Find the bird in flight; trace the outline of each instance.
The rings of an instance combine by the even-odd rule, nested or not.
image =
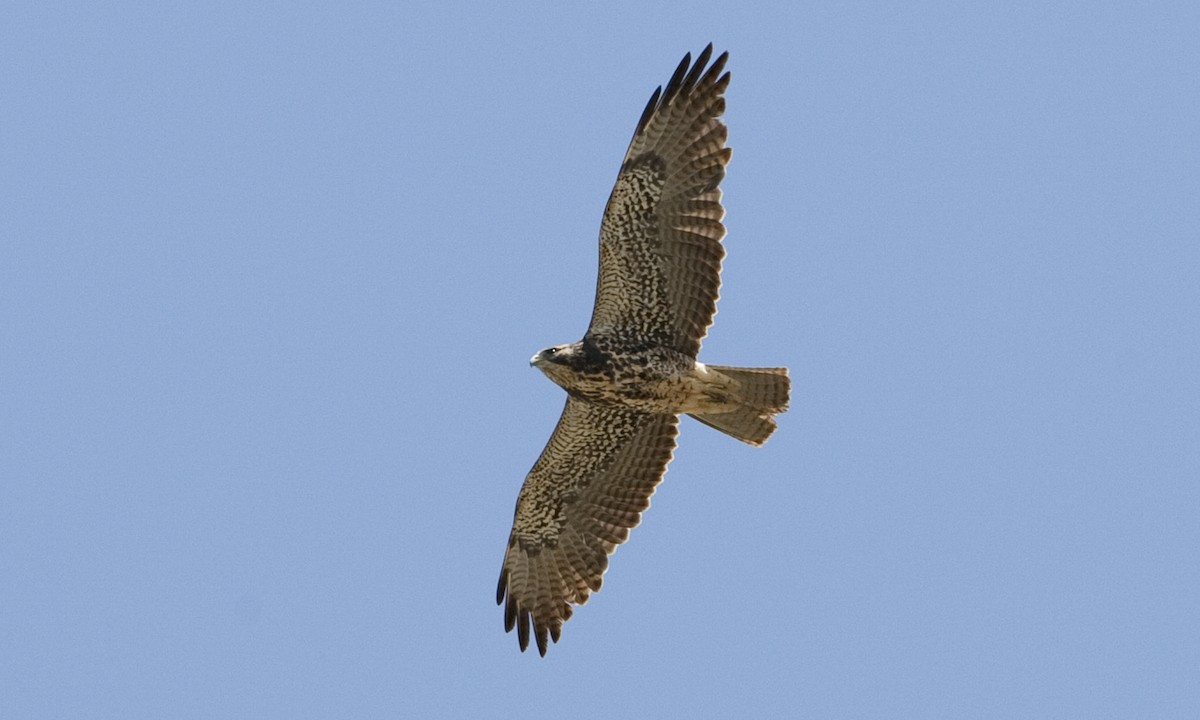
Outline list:
[[[705,365],[696,358],[716,310],[725,230],[719,185],[731,155],[722,116],[729,79],[726,52],[711,63],[711,43],[693,62],[686,54],[665,87],[656,88],[639,120],[604,213],[600,229],[598,281],[592,318],[582,341],[543,349],[529,361],[568,393],[566,405],[546,447],[527,476],[518,497],[497,590],[507,632],[517,628],[520,650],[528,648],[531,632],[543,657],[549,640],[558,641],[564,621],[600,587],[609,557],[639,522],[673,455],[679,414],[686,414],[747,444],[762,445],[777,427],[772,416],[787,409],[790,385],[786,368],[748,368]]]

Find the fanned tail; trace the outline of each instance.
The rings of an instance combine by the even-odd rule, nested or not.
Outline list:
[[[790,381],[787,368],[747,368],[707,365],[707,369],[725,375],[736,382],[736,396],[731,399],[737,405],[729,411],[689,415],[697,420],[744,442],[757,446],[762,445],[777,428],[773,415],[786,411],[790,394]]]

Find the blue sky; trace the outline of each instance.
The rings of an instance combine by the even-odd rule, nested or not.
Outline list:
[[[755,5],[615,2],[575,8],[556,4],[9,4],[0,17],[0,407],[0,716],[18,718],[510,717],[529,710],[581,717],[1104,718],[1200,716],[1200,92],[1195,3],[790,3]],[[734,156],[724,187],[729,231],[720,314],[702,352],[709,363],[791,366],[794,405],[767,447],[753,450],[687,419],[676,458],[643,523],[616,555],[603,590],[577,612],[545,659],[518,651],[493,597],[516,492],[558,417],[563,393],[526,363],[537,348],[578,339],[590,315],[599,216],[640,109],[682,56],[710,42],[731,53],[727,119]]]

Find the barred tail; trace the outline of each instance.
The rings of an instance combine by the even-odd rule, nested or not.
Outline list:
[[[787,368],[747,368],[707,365],[708,370],[715,371],[736,381],[736,396],[732,399],[736,406],[729,411],[690,415],[695,419],[742,441],[757,446],[762,445],[777,427],[773,415],[786,411],[789,402],[790,384]]]

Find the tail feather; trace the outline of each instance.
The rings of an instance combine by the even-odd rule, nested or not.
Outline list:
[[[787,368],[745,368],[708,365],[708,369],[729,377],[736,382],[735,407],[726,411],[690,415],[697,420],[751,445],[762,445],[778,426],[772,416],[787,410],[790,393],[790,381]]]

